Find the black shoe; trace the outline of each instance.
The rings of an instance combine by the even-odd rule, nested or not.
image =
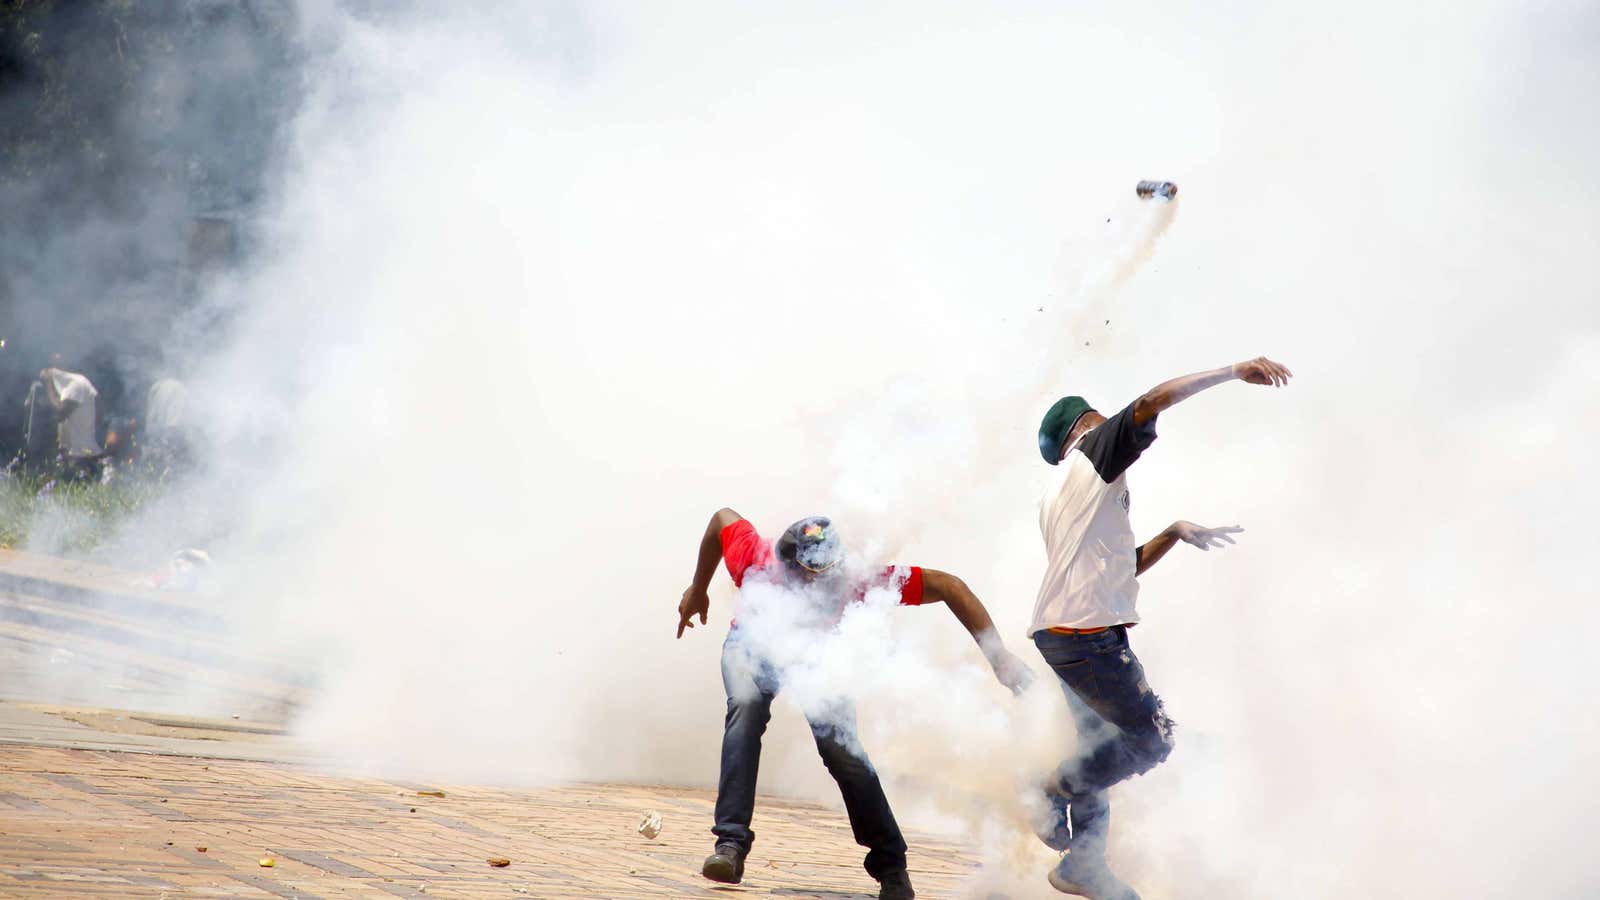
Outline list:
[[[702,875],[713,881],[730,884],[739,884],[742,880],[747,851],[733,843],[717,843],[712,855],[707,857],[702,868]]]
[[[880,887],[879,900],[913,900],[915,894],[907,870],[898,870],[886,873],[880,880]]]

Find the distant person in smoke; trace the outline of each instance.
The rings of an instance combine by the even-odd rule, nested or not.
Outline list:
[[[189,410],[189,393],[185,384],[176,378],[165,377],[154,382],[147,392],[142,439],[143,447],[152,463],[159,469],[186,462],[189,458],[191,425]]]
[[[29,453],[47,455],[60,452],[70,459],[79,459],[98,455],[102,451],[96,436],[96,406],[98,391],[86,376],[62,368],[59,355],[52,356],[51,365],[42,369],[26,400]]]
[[[1236,379],[1258,385],[1284,386],[1293,374],[1285,367],[1263,357],[1210,371],[1183,376],[1160,384],[1108,419],[1078,396],[1063,397],[1044,415],[1037,438],[1044,461],[1058,467],[1040,500],[1040,525],[1047,551],[1047,566],[1028,633],[1063,686],[1080,737],[1078,757],[1063,762],[1047,792],[1051,816],[1039,830],[1042,841],[1065,854],[1048,879],[1058,891],[1103,900],[1137,900],[1137,894],[1112,874],[1105,860],[1109,816],[1108,787],[1161,763],[1171,751],[1173,726],[1129,645],[1128,629],[1138,622],[1136,577],[1158,562],[1179,540],[1206,550],[1232,542],[1238,527],[1206,528],[1184,521],[1175,522],[1145,544],[1134,546],[1126,471],[1156,439],[1155,423],[1159,413],[1205,389]]]
[[[154,382],[147,392],[145,412],[146,432],[150,440],[174,441],[178,433],[187,426],[188,391],[183,382],[171,377],[164,377]]]
[[[760,584],[785,592],[778,600],[818,606],[815,624],[823,628],[872,590],[896,591],[900,605],[914,606],[943,602],[977,642],[1000,683],[1019,693],[1034,676],[1024,663],[1005,648],[984,605],[959,578],[937,570],[900,566],[854,572],[844,563],[844,548],[829,518],[811,517],[790,525],[773,547],[743,516],[726,507],[713,515],[702,537],[695,574],[679,605],[678,638],[697,616],[704,625],[709,609],[707,590],[720,560],[744,596]],[[754,836],[751,830],[762,736],[770,719],[770,707],[781,686],[783,672],[736,620],[723,645],[722,670],[727,704],[714,828],[716,847],[701,869],[705,878],[724,883],[740,883]],[[869,850],[864,863],[867,872],[880,883],[880,900],[901,900],[915,896],[907,871],[906,846],[873,766],[854,741],[854,712],[848,698],[839,698],[826,717],[807,714],[819,753],[839,787],[856,842]]]

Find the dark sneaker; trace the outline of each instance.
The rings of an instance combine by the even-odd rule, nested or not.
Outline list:
[[[886,873],[880,880],[880,887],[879,900],[913,900],[915,894],[907,870],[899,870]]]
[[[1068,816],[1069,808],[1069,800],[1059,794],[1049,792],[1048,797],[1050,808],[1049,819],[1044,823],[1035,827],[1035,833],[1046,846],[1059,853],[1069,849],[1071,841]]]
[[[1110,870],[1102,856],[1090,854],[1068,852],[1047,877],[1052,887],[1061,892],[1085,897],[1091,900],[1139,900],[1138,894],[1115,876]]]
[[[736,884],[741,883],[745,864],[746,851],[737,844],[729,843],[720,843],[715,846],[714,853],[706,858],[702,868],[702,875],[708,879],[721,883]]]

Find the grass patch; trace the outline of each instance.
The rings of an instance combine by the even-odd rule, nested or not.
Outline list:
[[[0,469],[0,549],[33,549],[50,554],[83,557],[93,554],[115,539],[119,531],[145,507],[164,493],[166,485],[160,480],[134,477],[116,479],[106,482],[70,479],[60,472],[30,472],[14,469]]]

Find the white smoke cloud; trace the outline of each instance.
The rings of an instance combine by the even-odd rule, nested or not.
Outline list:
[[[1599,234],[1586,172],[1600,139],[1586,106],[1595,89],[1594,11],[1581,6],[1353,4],[1324,9],[886,5],[872,8],[514,6],[375,22],[312,9],[305,24],[327,63],[311,87],[267,255],[215,299],[247,309],[239,336],[196,381],[228,402],[210,415],[235,457],[218,486],[240,509],[228,558],[246,641],[321,659],[299,731],[348,763],[512,783],[570,778],[714,783],[721,718],[718,626],[670,639],[705,517],[730,504],[770,533],[831,503],[858,549],[960,573],[985,600],[1016,652],[1043,564],[1034,519],[1036,419],[1059,392],[1118,406],[1165,377],[1269,352],[1300,375],[1288,390],[1220,387],[1162,416],[1160,440],[1130,474],[1140,539],[1177,517],[1248,527],[1239,547],[1201,557],[1180,549],[1146,576],[1134,646],[1181,729],[1172,760],[1114,792],[1113,858],[1146,896],[1583,896],[1600,875],[1578,844],[1597,823],[1589,797],[1600,719],[1582,692],[1594,678],[1595,576],[1586,568],[1599,324],[1586,267]],[[1040,888],[1049,853],[1018,844],[1016,772],[1064,753],[1060,703],[1041,689],[1014,703],[993,683],[965,637],[937,610],[877,610],[838,651],[861,676],[861,737],[905,819],[976,822],[1004,880]],[[831,794],[799,715],[781,706],[766,744],[762,789],[823,799]],[[1117,274],[1157,237],[1131,188],[1150,176],[1180,183],[1185,211],[1134,278]],[[731,591],[719,575],[712,622],[727,621]],[[847,658],[882,643],[877,662]]]

